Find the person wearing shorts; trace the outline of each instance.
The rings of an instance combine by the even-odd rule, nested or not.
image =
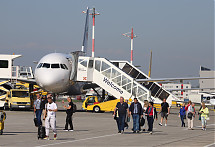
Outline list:
[[[165,126],[167,126],[167,118],[170,112],[169,104],[166,102],[166,99],[163,99],[163,103],[161,103],[161,107],[159,113],[161,113],[161,123],[160,121],[159,125],[162,126],[163,120],[165,117]]]

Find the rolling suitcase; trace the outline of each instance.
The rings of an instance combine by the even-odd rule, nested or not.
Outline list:
[[[39,126],[38,129],[38,141],[41,137],[41,139],[45,138],[45,127],[43,126]]]

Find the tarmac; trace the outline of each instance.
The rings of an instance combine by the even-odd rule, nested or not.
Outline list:
[[[34,125],[33,120],[34,116],[32,111],[6,111],[7,115],[7,118],[5,122],[5,127],[3,135],[0,136],[0,146],[36,146],[40,147],[51,146],[115,146],[173,146],[203,146],[207,147],[211,146],[215,146],[215,125],[214,121],[215,117],[215,112],[213,111],[210,112],[210,119],[208,122],[207,130],[205,131],[201,130],[201,122],[196,118],[194,124],[194,130],[187,130],[187,127],[181,127],[181,122],[178,116],[178,109],[171,109],[171,113],[168,118],[168,124],[166,127],[157,125],[160,121],[160,115],[157,121],[154,122],[154,131],[152,135],[148,134],[148,132],[142,132],[138,134],[133,134],[131,130],[132,126],[132,122],[129,123],[129,129],[125,129],[125,134],[118,134],[116,122],[113,118],[111,113],[76,112],[73,117],[74,132],[67,132],[63,131],[65,123],[65,119],[66,113],[62,111],[57,112],[57,126],[58,136],[57,140],[53,140],[53,134],[50,130],[50,140],[37,140],[37,129]],[[185,120],[186,124],[187,126],[187,120]]]

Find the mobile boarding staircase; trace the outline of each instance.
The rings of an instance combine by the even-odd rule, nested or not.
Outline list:
[[[108,60],[104,58],[98,58],[78,56],[78,60],[76,80],[76,81],[85,82],[91,82],[96,84],[112,95],[117,98],[123,97],[131,102],[135,96],[139,101],[143,106],[144,99],[145,100],[153,101],[152,100],[151,93],[149,89],[135,81],[135,79],[125,72],[116,66]]]
[[[172,104],[172,100],[177,101],[182,101],[179,99],[174,95],[162,87],[162,85],[161,85],[156,82],[146,82],[141,84],[146,88],[151,91],[151,96],[155,103],[161,103],[161,101],[165,98],[170,105]],[[129,75],[134,79],[149,79],[151,78],[129,62],[127,61],[123,61],[111,60],[111,61],[114,65],[118,67],[123,71]]]

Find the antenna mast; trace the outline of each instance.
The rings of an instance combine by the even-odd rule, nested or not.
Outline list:
[[[93,21],[92,34],[92,57],[94,57],[95,45],[95,17],[96,15],[100,15],[95,9],[96,8],[91,9],[93,12],[89,14],[92,15]]]
[[[131,38],[131,59],[130,63],[133,64],[133,39],[137,37],[133,32],[133,26],[131,31],[132,32],[130,32],[123,34],[125,36]]]

